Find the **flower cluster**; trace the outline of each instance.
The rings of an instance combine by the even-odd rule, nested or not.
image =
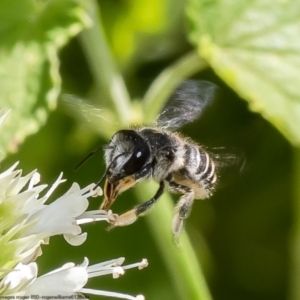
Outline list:
[[[107,212],[102,210],[86,211],[88,207],[88,197],[102,194],[102,190],[93,184],[82,189],[75,182],[68,191],[50,204],[45,204],[60,183],[64,182],[61,174],[49,190],[45,192],[47,185],[39,184],[40,176],[38,172],[34,171],[22,177],[22,171],[16,169],[17,163],[10,168],[0,174],[0,247],[1,251],[0,262],[0,296],[18,295],[23,296],[35,294],[41,296],[80,296],[85,299],[84,294],[92,294],[127,299],[145,299],[140,295],[135,297],[118,293],[84,288],[89,278],[109,274],[116,278],[124,273],[125,269],[137,267],[140,269],[146,266],[148,261],[121,267],[125,259],[121,258],[89,266],[87,257],[83,263],[77,266],[73,263],[68,263],[60,268],[42,276],[37,276],[38,268],[35,259],[42,254],[41,244],[47,244],[53,235],[63,235],[68,243],[75,246],[83,244],[87,237],[87,233],[83,233],[80,225],[97,221],[108,221],[113,220],[114,216],[111,212]],[[0,115],[0,126],[8,113]]]

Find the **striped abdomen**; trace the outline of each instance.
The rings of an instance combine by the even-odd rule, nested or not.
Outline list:
[[[213,160],[207,152],[197,145],[193,144],[185,144],[185,166],[184,170],[188,173],[186,174],[193,182],[192,186],[198,196],[195,198],[206,198],[210,196],[216,186],[217,180],[216,166]]]

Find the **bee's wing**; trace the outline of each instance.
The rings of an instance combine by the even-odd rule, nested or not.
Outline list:
[[[119,126],[115,121],[115,116],[108,110],[104,108],[102,109],[98,108],[91,104],[86,101],[84,101],[78,97],[68,94],[62,94],[61,101],[68,113],[77,118],[82,122],[86,123],[93,131],[105,137],[105,138],[109,138],[116,131]],[[111,126],[106,126],[109,124]]]
[[[98,108],[76,96],[68,94],[63,94],[61,98],[63,102],[63,104],[67,106],[68,110],[69,113],[74,114],[79,117],[83,119],[85,121],[91,123],[96,123],[99,119],[103,119],[107,121],[103,115],[102,111],[104,110]]]
[[[193,80],[186,80],[177,88],[166,104],[162,111],[159,115],[156,120],[156,125],[163,128],[175,129],[179,128],[188,123],[192,122],[200,117],[204,109],[213,102],[217,88],[217,86],[210,82],[205,81]]]
[[[220,148],[216,148],[210,149],[209,153],[211,157],[212,157],[218,171],[218,177],[222,178],[221,185],[219,182],[219,187],[223,187],[234,181],[242,175],[245,171],[246,158],[245,153],[237,149],[230,149],[230,152],[228,152],[228,149],[222,147]]]

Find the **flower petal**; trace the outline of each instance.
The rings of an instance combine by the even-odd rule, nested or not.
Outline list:
[[[25,295],[36,294],[40,296],[65,295],[74,295],[74,293],[78,291],[87,283],[88,279],[88,275],[85,266],[74,266],[73,264],[69,264],[64,267],[59,269],[54,272],[49,273],[37,278],[35,281],[26,288]]]
[[[37,224],[30,230],[29,230],[28,234],[43,232],[47,233],[51,236],[61,234],[71,234],[75,235],[81,233],[81,228],[77,224],[75,218],[83,213],[87,209],[88,205],[88,201],[85,197],[81,195],[80,190],[77,184],[73,184],[72,188],[69,191],[73,188],[72,193],[67,193],[55,201],[50,204],[45,206],[40,210],[34,214],[30,217],[29,221],[37,220]]]
[[[1,286],[9,285],[9,289],[14,289],[18,286],[22,284],[23,282],[34,279],[37,277],[37,264],[33,262],[27,265],[20,263],[9,273],[5,276],[1,282]]]
[[[64,234],[64,237],[67,242],[71,245],[74,246],[78,246],[82,244],[86,241],[87,237],[87,233],[81,233],[83,234],[76,235],[68,234]]]

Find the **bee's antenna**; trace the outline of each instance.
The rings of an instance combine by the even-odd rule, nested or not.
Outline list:
[[[104,173],[100,180],[97,182],[93,189],[93,190],[97,188],[99,185],[100,187],[100,183],[101,184],[103,180],[106,176],[109,170],[109,168],[107,168]]]
[[[106,146],[101,146],[99,147],[90,153],[82,160],[76,165],[75,170],[76,170],[80,167],[92,156],[101,149],[104,149],[105,147]]]

